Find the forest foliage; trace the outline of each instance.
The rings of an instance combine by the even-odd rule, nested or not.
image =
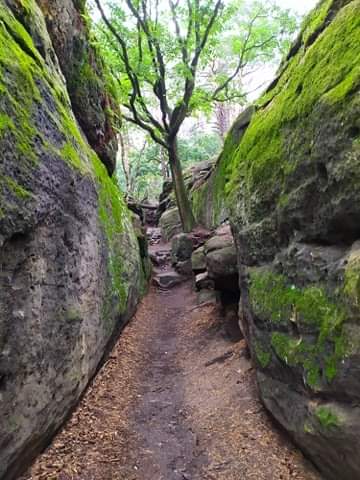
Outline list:
[[[138,137],[138,141],[127,141],[125,134],[121,140],[122,154],[123,183],[129,194],[147,195],[146,182],[151,183],[149,175],[156,177],[165,176],[169,170],[174,181],[176,195],[183,225],[190,228],[193,220],[182,177],[182,169],[187,163],[204,160],[210,153],[216,155],[229,123],[228,109],[235,104],[241,108],[248,103],[250,80],[267,64],[277,62],[288,48],[298,25],[298,18],[288,11],[267,0],[248,1],[242,0],[119,0],[115,1],[93,0],[101,16],[101,20],[96,22],[96,34],[98,45],[114,79],[117,98],[122,107],[124,120],[137,129],[128,128],[134,138]],[[200,117],[218,126],[195,136],[202,147],[196,147],[193,136],[194,129],[184,128],[187,122],[195,124]],[[130,181],[130,176],[135,174],[135,181]],[[139,127],[144,134],[138,134]],[[169,168],[164,168],[164,161]]]

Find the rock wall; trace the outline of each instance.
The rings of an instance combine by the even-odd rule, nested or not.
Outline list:
[[[217,160],[210,177],[206,178],[195,184],[191,191],[191,201],[195,218],[199,224],[209,229],[214,229],[229,218],[229,210],[225,198],[225,187],[227,180],[227,168],[229,156],[239,143],[251,119],[254,112],[254,107],[250,106],[240,115],[231,128],[226,138],[223,149]]]
[[[145,248],[140,252],[138,240],[131,223],[131,217],[116,186],[96,154],[89,146],[75,119],[62,72],[40,8],[31,0],[0,0],[0,352],[0,479],[13,479],[45,444],[75,404],[98,366],[109,343],[133,312],[141,292],[146,287],[145,272],[147,265]]]
[[[108,73],[91,39],[85,12],[85,0],[38,0],[46,21],[48,31],[63,74],[66,78],[67,88],[75,115],[90,144],[104,164],[111,175],[115,171],[117,144],[116,129],[120,124],[120,114],[112,79]],[[31,13],[28,17],[30,23],[34,22]]]
[[[223,186],[221,192],[226,198],[238,254],[241,296],[241,323],[256,364],[260,394],[266,407],[317,465],[326,478],[348,480],[360,478],[360,410],[359,406],[360,390],[360,228],[360,0],[323,0],[306,20],[301,33],[281,67],[278,76],[255,106],[255,111],[249,124],[242,132],[240,141],[230,144],[223,154]]]

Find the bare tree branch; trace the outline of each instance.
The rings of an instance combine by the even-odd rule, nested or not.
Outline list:
[[[142,122],[134,119],[134,118],[127,116],[123,114],[123,118],[127,121],[141,127],[142,128],[148,132],[153,140],[165,148],[167,148],[167,144],[155,133],[154,129],[149,126],[149,125]]]
[[[141,116],[136,106],[136,102],[139,103],[148,120],[153,126],[157,130],[163,133],[165,133],[163,126],[158,122],[148,109],[142,94],[138,78],[131,65],[127,50],[126,42],[124,40],[108,19],[99,0],[94,0],[99,10],[103,20],[106,26],[116,39],[121,47],[121,58],[124,64],[127,74],[132,86],[132,92],[130,96],[130,102],[129,106],[135,123],[149,132],[159,144],[161,139],[156,134],[154,129],[149,125],[146,122]]]
[[[247,46],[251,38],[252,33],[254,25],[257,20],[262,17],[262,9],[259,10],[253,17],[250,21],[245,40],[244,41],[243,47],[239,56],[239,60],[235,69],[233,73],[218,87],[217,87],[212,96],[213,100],[217,99],[220,92],[227,89],[232,80],[236,77],[246,64],[245,59],[246,54],[251,50]]]
[[[147,39],[150,53],[152,57],[153,64],[158,76],[158,80],[154,86],[154,92],[159,101],[162,114],[162,118],[165,130],[168,130],[168,123],[167,118],[170,113],[170,109],[167,102],[166,75],[165,65],[159,42],[152,34],[148,23],[148,19],[145,7],[144,12],[144,18],[141,18],[137,9],[131,0],[126,0],[127,5],[134,16],[138,21]]]
[[[169,0],[169,4],[172,15],[172,17],[175,28],[176,37],[181,49],[182,57],[183,62],[186,67],[188,67],[188,53],[186,41],[182,38],[181,33],[181,32],[178,20],[176,13],[176,9],[178,5],[178,0],[175,4],[172,0]]]

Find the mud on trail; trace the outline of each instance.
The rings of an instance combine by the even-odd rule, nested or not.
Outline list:
[[[244,341],[234,343],[224,331],[221,311],[217,305],[197,306],[191,283],[187,282],[168,291],[161,291],[152,286],[149,293],[142,302],[135,317],[122,334],[111,355],[95,379],[67,424],[22,480],[250,480],[317,480],[321,478],[271,421],[258,400],[253,370],[247,358]]]

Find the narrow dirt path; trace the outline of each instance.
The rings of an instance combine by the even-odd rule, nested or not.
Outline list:
[[[161,291],[153,287],[141,304],[136,316],[121,336],[110,357],[96,378],[66,426],[23,479],[70,480],[269,480],[319,480],[320,477],[268,418],[257,398],[253,369],[246,357],[243,342],[233,343],[224,332],[220,310],[214,305],[198,307],[190,282],[168,291]]]

